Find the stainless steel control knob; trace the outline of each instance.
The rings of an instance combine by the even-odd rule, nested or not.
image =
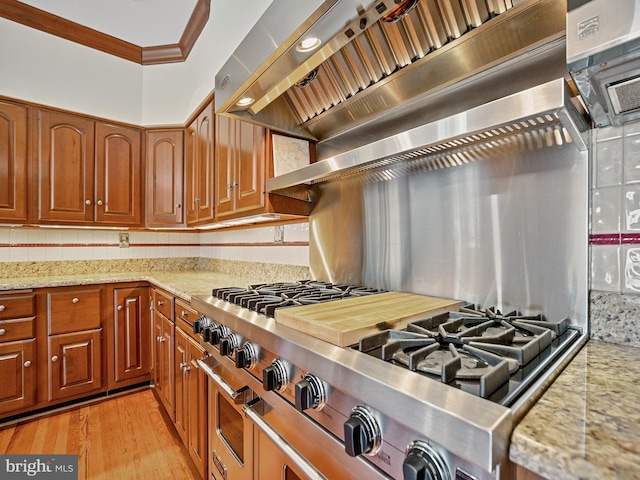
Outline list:
[[[345,448],[347,454],[353,457],[363,455],[373,456],[377,454],[381,447],[382,443],[382,434],[378,422],[371,411],[365,406],[359,405],[353,408],[349,418],[344,424]]]
[[[243,368],[252,369],[256,365],[258,358],[258,348],[256,345],[246,341],[242,347],[240,347],[236,350],[235,363],[237,368]]]
[[[240,345],[240,338],[237,334],[233,333],[229,333],[229,334],[221,338],[220,339],[219,349],[221,354],[227,356],[233,356],[234,352]]]
[[[421,441],[415,441],[410,444],[407,450],[405,459],[403,463],[403,480],[451,480],[450,472],[444,460],[439,453],[426,443]]]
[[[263,369],[263,387],[266,391],[270,391],[274,390],[280,392],[284,392],[289,384],[289,377],[290,365],[284,360],[279,358],[274,360],[270,366]]]
[[[326,401],[326,390],[323,382],[312,374],[306,374],[304,378],[295,385],[295,398],[296,408],[301,412],[308,409],[322,410],[324,408]]]

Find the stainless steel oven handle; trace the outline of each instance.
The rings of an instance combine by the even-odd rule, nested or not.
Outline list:
[[[319,471],[305,458],[299,453],[283,438],[263,419],[261,415],[254,410],[248,403],[242,407],[245,415],[269,437],[278,447],[310,480],[329,480]]]
[[[244,404],[245,394],[248,390],[248,386],[244,386],[237,390],[233,388],[221,377],[202,359],[198,359],[197,363],[204,373],[208,376],[233,400],[235,404]]]

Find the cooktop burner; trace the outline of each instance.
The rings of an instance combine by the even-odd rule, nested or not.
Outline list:
[[[403,331],[387,330],[361,339],[354,348],[367,354],[504,405],[510,404],[535,378],[538,372],[578,337],[579,331],[570,328],[568,318],[557,322],[547,321],[542,315],[523,316],[516,312],[505,314],[493,309],[482,309],[469,304],[456,312],[449,312],[410,323]]]
[[[297,282],[285,283],[262,284],[252,285],[245,289],[234,287],[213,289],[212,295],[216,297],[273,317],[276,309],[294,306],[299,306],[379,293],[384,291],[373,288],[308,280],[302,280]]]

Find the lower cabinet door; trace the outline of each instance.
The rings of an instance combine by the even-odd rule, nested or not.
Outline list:
[[[35,404],[36,383],[35,378],[35,339],[4,343],[0,343],[0,393],[0,415],[27,408]]]
[[[102,365],[101,361],[102,355],[102,329],[97,329],[49,336],[49,400],[56,400],[99,391],[102,387]]]

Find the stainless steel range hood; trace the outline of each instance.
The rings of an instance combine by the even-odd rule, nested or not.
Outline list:
[[[216,112],[240,117],[288,133],[318,142],[318,159],[328,158],[387,136],[429,123],[566,75],[565,36],[566,1],[559,0],[419,0],[406,16],[390,24],[385,20],[397,6],[394,0],[363,1],[347,0],[274,0],[262,17],[216,76]],[[297,52],[296,46],[310,35],[321,39],[320,49],[309,53]],[[314,80],[305,86],[295,85],[317,69]],[[236,104],[245,96],[255,99],[251,105],[241,107]]]

